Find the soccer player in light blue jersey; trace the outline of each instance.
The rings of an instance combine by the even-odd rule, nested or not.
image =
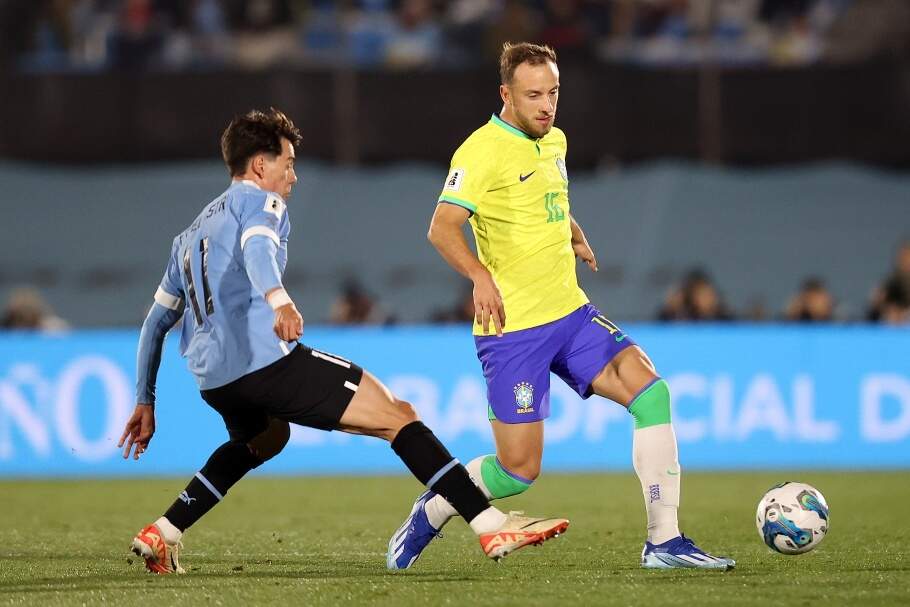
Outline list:
[[[194,221],[173,240],[167,267],[141,332],[137,358],[137,404],[120,440],[124,458],[138,459],[147,449],[155,429],[155,383],[166,333],[182,319],[180,348],[206,402],[222,416],[229,435],[162,516],[136,534],[131,547],[154,573],[183,573],[177,556],[183,532],[212,509],[245,474],[281,452],[290,437],[289,423],[384,438],[418,480],[447,499],[477,534],[483,551],[494,560],[527,545],[540,543],[567,529],[567,520],[507,515],[492,507],[461,465],[418,418],[411,405],[397,399],[374,376],[344,358],[299,344],[304,321],[282,284],[290,226],[286,202],[297,179],[294,167],[295,147],[301,140],[299,132],[284,114],[273,109],[269,112],[254,111],[234,119],[222,135],[222,153],[233,180],[228,189],[204,207]]]

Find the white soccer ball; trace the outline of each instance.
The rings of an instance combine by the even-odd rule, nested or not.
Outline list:
[[[756,523],[759,535],[770,548],[780,553],[790,555],[800,554],[810,551],[819,545],[826,535],[829,527],[829,508],[823,495],[816,489],[808,484],[796,482],[784,482],[768,490],[758,504]]]

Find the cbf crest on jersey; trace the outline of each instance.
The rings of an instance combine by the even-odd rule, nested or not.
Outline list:
[[[568,182],[567,169],[564,160],[560,157],[556,157],[555,162],[560,173],[564,181]]]
[[[464,177],[465,171],[463,168],[453,168],[447,178],[444,188],[446,190],[455,191],[459,191]]]
[[[520,414],[525,413],[530,413],[534,411],[533,404],[534,397],[533,392],[534,390],[533,385],[527,382],[521,382],[513,388],[516,399],[517,408],[516,412]]]

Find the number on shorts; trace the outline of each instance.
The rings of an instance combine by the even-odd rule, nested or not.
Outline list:
[[[592,319],[592,321],[607,329],[611,335],[618,333],[622,333],[618,326],[601,314]]]

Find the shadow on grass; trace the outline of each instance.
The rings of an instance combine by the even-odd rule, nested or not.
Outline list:
[[[202,585],[209,581],[220,583],[225,580],[250,581],[286,581],[315,582],[361,580],[386,581],[405,580],[409,583],[437,583],[483,581],[489,579],[489,572],[479,571],[476,575],[459,571],[448,572],[426,571],[390,572],[385,567],[359,560],[343,560],[320,557],[320,563],[304,563],[296,559],[269,558],[253,559],[202,559],[187,569],[189,574],[160,576],[146,572],[140,560],[135,559],[131,562],[107,559],[99,563],[97,567],[108,570],[104,573],[87,573],[73,572],[57,576],[31,577],[27,580],[0,580],[0,595],[10,593],[43,593],[67,590],[74,591],[147,589],[149,584],[168,589],[185,588]],[[74,559],[73,555],[45,555],[27,557],[32,561],[54,562]],[[1,560],[16,558],[5,555]]]

